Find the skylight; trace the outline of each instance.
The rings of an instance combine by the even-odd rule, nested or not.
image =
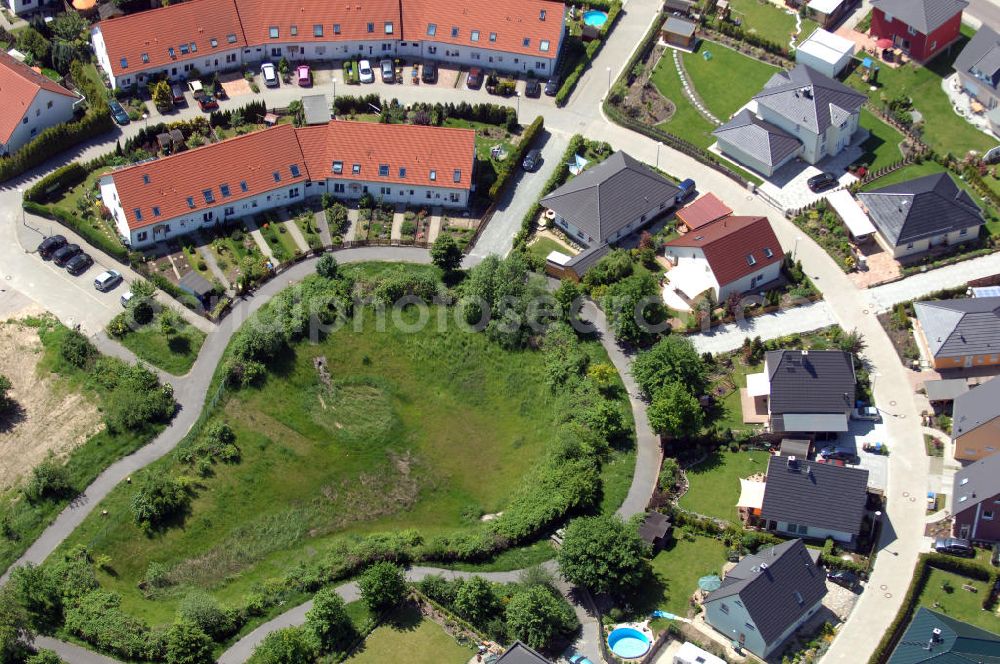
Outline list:
[[[124,56],[120,60],[121,67],[124,69],[128,67],[127,60]]]
[[[133,210],[136,220],[142,220],[142,214],[140,208],[136,208]]]
[[[215,49],[218,45],[218,41],[217,39],[213,37],[214,38],[210,38],[210,46]]]
[[[748,254],[746,257],[746,261],[749,266],[752,266],[756,264],[756,260],[753,254]]]
[[[189,46],[186,44],[181,44],[179,48],[181,54],[188,54],[189,50]]]
[[[152,212],[154,216],[155,217],[156,217],[160,216],[161,212],[159,207],[155,206],[152,207]]]
[[[436,171],[434,170],[430,170],[429,177],[430,181],[436,181]]]
[[[231,43],[236,43],[237,39],[237,37],[235,33],[231,33],[227,35],[227,42],[233,44]]]
[[[224,198],[231,196],[231,192],[230,188],[228,184],[221,184],[220,187],[220,192]]]
[[[188,205],[188,207],[193,209],[195,207],[194,198],[189,196],[186,200]]]
[[[525,37],[522,42],[524,47],[529,47],[531,42],[530,38],[526,37]]]
[[[550,47],[550,43],[549,40],[541,40],[540,43],[540,51],[544,52],[548,52]]]
[[[150,182],[150,178],[148,174],[144,174],[143,176],[142,174],[143,183],[145,184],[149,184]]]
[[[240,184],[241,189],[244,193],[248,191],[248,185],[247,183],[244,179]]]
[[[207,204],[211,204],[215,201],[213,192],[209,189],[202,191],[205,200]]]
[[[497,33],[492,31],[489,35],[489,41],[492,42],[496,42],[497,38]]]
[[[773,251],[769,248],[765,247],[763,251],[764,254],[766,258],[772,258],[774,255]]]
[[[297,36],[298,32],[298,30],[297,25],[294,25],[290,26],[290,34],[293,36]]]
[[[367,32],[370,33],[374,33],[374,24],[373,22],[369,22],[368,24],[367,22]]]
[[[171,58],[175,58],[177,56],[173,47],[168,47],[168,54]]]
[[[478,30],[473,30],[470,35],[470,40],[473,42],[478,42],[480,38],[480,31]]]
[[[460,169],[455,169],[453,173],[453,181],[457,183],[461,182],[462,172]]]
[[[389,175],[389,164],[379,164],[379,176],[385,177]]]
[[[459,28],[455,26],[454,25],[451,29],[451,36],[456,39],[459,35]]]
[[[141,54],[141,59],[143,63],[147,63],[149,62],[149,58],[148,53],[145,52]]]
[[[400,167],[398,171],[400,179],[401,178],[405,178],[406,176],[406,168],[404,167]]]
[[[334,161],[332,167],[334,174],[341,174],[343,170],[343,161]]]
[[[352,170],[353,174],[360,174],[361,170],[361,166],[359,163],[355,163],[354,165],[353,163]]]
[[[333,26],[334,34],[340,34],[341,32],[341,28],[340,24],[334,24]]]
[[[427,29],[427,34],[430,36],[435,36],[437,27],[435,23],[429,23]]]
[[[269,35],[271,39],[275,39],[279,37],[279,28],[276,26],[270,26],[269,29]]]
[[[394,25],[392,21],[388,21],[384,23],[384,30],[385,34],[393,34],[394,29]]]
[[[314,24],[314,37],[322,37],[324,34],[324,28],[322,24]]]
[[[278,171],[274,171],[272,175],[275,182],[280,182],[281,178],[280,172]]]
[[[300,173],[300,169],[299,169],[298,165],[292,164],[289,168],[292,177],[299,177]]]

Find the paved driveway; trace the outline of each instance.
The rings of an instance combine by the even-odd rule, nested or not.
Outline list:
[[[707,332],[690,336],[698,352],[724,352],[736,349],[743,343],[744,339],[759,336],[764,340],[777,338],[783,336],[816,330],[836,323],[831,306],[825,301],[821,300],[804,306],[755,317],[736,323],[719,326]]]
[[[850,430],[839,435],[836,445],[854,449],[860,462],[855,466],[869,471],[869,486],[883,491],[887,490],[888,478],[888,457],[864,451],[865,443],[888,443],[889,432],[884,424],[858,420],[850,420]],[[817,444],[817,448],[826,446],[827,443]],[[888,412],[884,412],[883,416],[891,416]]]
[[[961,286],[972,280],[1000,273],[1000,252],[968,260],[945,267],[914,275],[900,281],[869,289],[867,294],[873,310],[877,312],[886,311],[896,303],[919,298],[938,290]]]

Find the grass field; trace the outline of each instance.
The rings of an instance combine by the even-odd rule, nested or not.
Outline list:
[[[546,237],[539,237],[534,240],[528,248],[530,253],[544,260],[552,251],[558,251],[565,254],[568,253],[567,248],[560,243]]]
[[[917,601],[917,604],[993,632],[1000,632],[1000,622],[994,612],[982,610],[982,599],[988,591],[988,583],[967,578],[947,571],[931,568],[927,582]],[[965,584],[976,588],[978,592],[972,592],[964,589]],[[950,591],[946,591],[943,586],[947,582],[950,586]]]
[[[794,16],[766,0],[731,0],[730,5],[732,14],[743,20],[743,26],[746,31],[787,47],[792,35],[796,30],[796,20]],[[799,42],[809,35],[818,25],[812,20],[804,19],[798,37]]]
[[[869,170],[876,170],[899,161],[902,157],[899,146],[903,139],[903,135],[896,129],[883,122],[866,109],[862,108],[860,118],[860,126],[870,131],[870,136],[860,147],[866,151],[861,160],[869,164]]]
[[[673,116],[666,121],[656,126],[701,148],[708,148],[715,140],[711,133],[716,127],[699,113],[684,95],[679,75],[668,50],[663,56],[651,76],[651,80],[661,94],[675,104],[676,110]]]
[[[693,541],[685,540],[683,531],[676,531],[677,539],[673,540],[652,559],[651,566],[656,582],[648,585],[640,601],[644,613],[657,609],[664,610],[685,617],[689,608],[689,598],[697,589],[697,582],[700,577],[711,574],[720,574],[722,566],[725,561],[725,546],[720,540],[699,536],[693,536]]]
[[[705,105],[719,120],[724,122],[751,99],[779,69],[770,65],[746,56],[721,44],[703,41],[698,52],[682,56],[685,69],[691,81]],[[709,59],[704,58],[706,52],[712,53]]]
[[[163,334],[158,323],[154,322],[131,332],[118,341],[141,359],[174,375],[185,375],[195,362],[206,337],[205,333],[191,325],[186,324],[179,328],[176,333],[169,335]]]
[[[439,333],[433,323],[421,332],[409,334],[390,323],[380,332],[369,309],[363,327],[340,329],[318,344],[300,343],[280,362],[263,387],[234,392],[222,405],[224,417],[236,431],[242,459],[237,465],[214,465],[214,475],[197,481],[199,488],[182,526],[147,537],[133,524],[129,507],[133,487],[121,486],[102,505],[109,517],[88,519],[66,544],[82,543],[113,558],[113,574],[100,573],[103,586],[123,594],[123,609],[158,625],[171,621],[177,600],[190,585],[206,588],[224,602],[241,598],[256,581],[281,577],[297,563],[313,558],[350,535],[417,528],[425,538],[470,527],[480,514],[502,510],[512,488],[540,456],[554,428],[556,399],[545,381],[541,353],[505,351],[481,335],[469,334],[452,324]],[[168,566],[177,586],[158,601],[146,600],[136,587],[152,560]],[[625,485],[609,489],[610,501],[624,495],[632,478],[625,465],[608,470],[608,480]],[[150,472],[191,475],[192,469],[170,456],[150,467]],[[312,362],[324,355],[333,381],[331,387],[322,386]],[[372,276],[389,266],[351,266],[353,274]],[[596,360],[607,359],[597,341],[585,344]],[[528,557],[545,560],[551,553],[540,550]]]
[[[471,648],[461,646],[437,624],[422,617],[418,609],[410,604],[394,611],[386,622],[375,629],[358,649],[345,661],[354,664],[383,664],[389,662],[405,662],[409,664],[464,664],[475,654]]]
[[[686,471],[690,486],[689,491],[680,499],[680,506],[703,515],[721,518],[732,521],[737,517],[736,503],[740,493],[740,479],[759,472],[765,472],[767,467],[768,453],[763,451],[740,452],[736,453],[717,451],[713,456]]]

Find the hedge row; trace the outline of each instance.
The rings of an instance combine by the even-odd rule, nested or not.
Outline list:
[[[620,14],[623,5],[617,0],[613,0],[599,9],[605,9],[608,14],[607,19],[600,30],[599,37],[586,45],[584,57],[579,60],[576,66],[565,78],[555,98],[555,102],[558,107],[562,107],[567,103],[579,80],[588,69],[604,45],[607,35],[614,26]],[[592,2],[591,7],[597,7]]]
[[[74,161],[51,172],[43,177],[35,184],[24,192],[24,200],[39,203],[44,203],[48,202],[51,194],[64,191],[84,181],[90,171],[79,162]]]
[[[55,206],[46,206],[30,200],[24,200],[23,207],[26,212],[57,221],[78,234],[90,244],[123,263],[127,262],[128,252],[122,244],[79,218],[75,215]]]
[[[501,165],[496,179],[489,189],[489,200],[495,201],[513,174],[521,163],[525,155],[544,128],[544,118],[540,114],[522,133],[521,139],[514,154],[509,156]]]
[[[78,144],[107,132],[114,127],[113,119],[106,113],[89,112],[78,120],[50,127],[44,130],[34,139],[12,155],[0,160],[0,181],[15,177]]]
[[[583,145],[585,140],[582,135],[578,134],[572,137],[566,150],[563,154],[559,165],[546,183],[540,195],[539,200],[535,202],[522,219],[521,229],[514,238],[514,247],[523,247],[530,238],[532,228],[542,208],[540,200],[564,183],[569,175],[568,163]]]

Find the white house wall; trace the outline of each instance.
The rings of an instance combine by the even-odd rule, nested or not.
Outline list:
[[[20,16],[30,14],[46,8],[50,8],[54,11],[62,6],[53,0],[9,0],[5,4],[13,14]]]
[[[777,262],[766,266],[759,270],[743,277],[737,280],[724,285],[716,290],[717,300],[721,302],[728,298],[731,293],[738,293],[757,292],[764,286],[779,278],[781,271],[781,263]]]
[[[974,226],[965,229],[961,229],[945,234],[941,234],[910,243],[897,246],[893,248],[893,255],[897,258],[902,258],[925,252],[936,246],[947,245],[955,245],[976,240],[979,234],[979,226]]]
[[[45,129],[70,121],[74,116],[74,104],[80,99],[54,93],[44,89],[40,89],[18,124],[6,145],[0,143],[0,153],[12,154],[29,142]]]
[[[788,522],[778,521],[776,531],[790,535],[794,537],[823,540],[829,537],[838,542],[849,543],[853,542],[854,536],[849,533],[815,527],[808,524],[796,524],[799,525],[806,525],[808,529],[806,533],[802,533],[797,530],[792,532]]]

